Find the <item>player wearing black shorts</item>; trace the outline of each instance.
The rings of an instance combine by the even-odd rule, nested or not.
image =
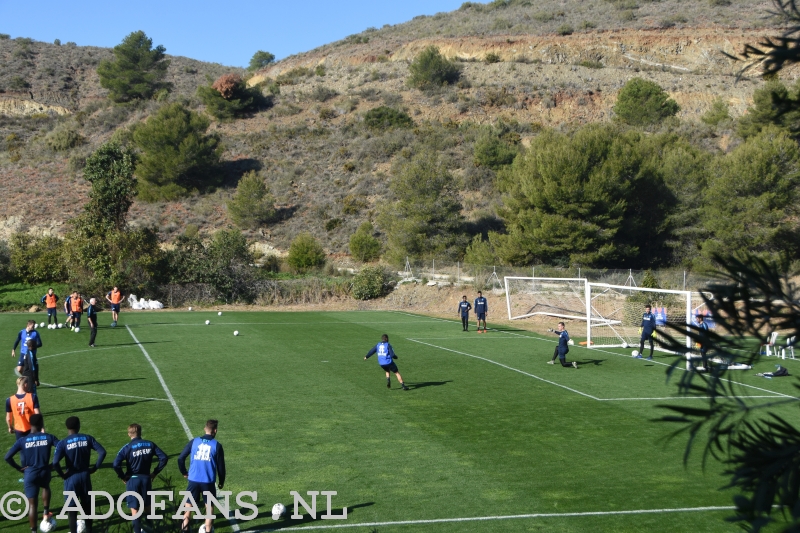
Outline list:
[[[69,436],[57,443],[52,465],[60,477],[64,480],[63,489],[66,502],[72,506],[76,505],[68,492],[73,492],[84,512],[90,512],[90,502],[89,493],[92,489],[90,475],[97,471],[106,455],[106,451],[92,436],[80,433],[80,421],[78,417],[72,416],[65,421]],[[70,532],[77,532],[78,511],[67,511],[69,519]],[[97,459],[94,467],[90,465],[91,449],[97,453]],[[86,519],[86,533],[92,533],[92,519]],[[63,458],[66,470],[61,469],[60,462]]]
[[[166,466],[168,459],[167,455],[152,441],[141,439],[142,427],[138,424],[131,424],[128,428],[127,433],[131,441],[120,449],[113,463],[113,468],[119,478],[126,483],[126,492],[133,492],[139,494],[142,498],[143,510],[143,516],[149,501],[148,493],[152,488],[152,481]],[[131,513],[135,516],[140,508],[139,502],[135,496],[128,496],[126,500]],[[141,522],[141,516],[133,519],[132,524],[134,533],[141,533],[142,529]],[[158,459],[158,464],[151,474],[151,468],[154,457]],[[127,469],[123,470],[122,463],[127,463]]]
[[[378,353],[378,362],[381,368],[386,372],[387,388],[391,388],[390,373],[394,373],[403,390],[409,390],[405,384],[394,361],[397,357],[388,341],[388,335],[384,334],[382,337],[382,341],[370,350],[364,359],[366,360],[374,354]]]
[[[469,323],[469,312],[472,308],[471,304],[467,301],[467,297],[468,296],[464,295],[461,302],[460,301],[457,309],[457,313],[459,313],[462,321],[462,331],[468,331]]]
[[[30,417],[31,430],[28,435],[18,439],[5,456],[5,460],[10,466],[24,475],[24,492],[29,504],[29,523],[31,531],[35,533],[37,529],[38,504],[37,499],[41,489],[43,509],[43,520],[49,520],[53,517],[49,509],[51,492],[50,490],[51,470],[50,456],[52,450],[59,442],[55,436],[44,432],[43,418],[41,414],[35,414]],[[13,458],[19,452],[23,466],[18,465]]]
[[[222,490],[226,477],[226,469],[222,445],[216,440],[218,421],[211,419],[206,422],[203,436],[192,439],[185,447],[178,458],[178,466],[181,473],[188,481],[187,489],[198,506],[201,501],[208,506],[205,493],[216,494],[215,482],[218,482],[218,488]],[[189,532],[190,511],[185,511],[181,531]],[[212,532],[213,519],[205,519],[205,531]],[[186,469],[185,460],[191,456],[189,470]],[[207,514],[212,514],[209,504]]]
[[[481,321],[483,324],[483,333],[487,332],[486,331],[486,316],[488,312],[488,304],[487,299],[483,296],[481,291],[478,291],[478,296],[474,302],[474,311],[476,315],[477,319],[477,332],[481,334]]]

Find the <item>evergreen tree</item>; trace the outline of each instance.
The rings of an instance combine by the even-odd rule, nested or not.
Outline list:
[[[424,90],[455,83],[459,79],[461,72],[460,66],[444,57],[436,46],[431,45],[418,54],[414,59],[409,66],[409,73],[408,84],[412,87]]]
[[[349,243],[349,249],[352,256],[362,262],[372,261],[379,258],[381,247],[380,241],[373,236],[374,230],[373,226],[369,221],[365,221],[350,238]]]
[[[767,126],[774,125],[784,128],[794,134],[800,133],[800,84],[796,85],[791,92],[781,81],[773,80],[768,82],[765,86],[755,90],[753,94],[753,106],[749,108],[747,113],[740,118],[737,131],[742,137],[747,138],[757,135]]]
[[[264,181],[255,171],[249,171],[239,181],[233,198],[227,202],[228,211],[234,223],[241,228],[250,229],[273,220],[276,216],[275,201]]]
[[[619,120],[632,126],[646,126],[660,121],[676,114],[680,108],[659,85],[654,82],[640,78],[633,78],[624,85],[619,94],[613,110]]]
[[[98,76],[102,87],[109,90],[109,98],[115,102],[126,102],[138,99],[149,99],[160,89],[170,87],[162,81],[165,76],[170,62],[164,58],[166,49],[161,45],[152,49],[152,39],[148,38],[143,31],[136,31],[125,37],[122,42],[113,49],[115,60],[102,60],[97,69]]]
[[[137,182],[134,172],[136,160],[132,151],[125,149],[114,143],[108,143],[103,145],[87,159],[84,169],[84,178],[91,183],[92,187],[89,193],[89,202],[85,205],[84,209],[92,223],[101,233],[107,229],[121,230],[125,227],[128,213],[136,194]]]
[[[304,272],[312,268],[319,267],[325,264],[326,257],[323,248],[318,242],[310,233],[305,232],[297,235],[291,243],[287,258],[287,263],[294,269],[299,272]]]
[[[260,69],[265,67],[274,62],[275,58],[274,54],[264,51],[258,50],[252,57],[249,63],[248,70],[251,71],[256,71]]]

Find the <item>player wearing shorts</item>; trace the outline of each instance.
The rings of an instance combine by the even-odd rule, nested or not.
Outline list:
[[[645,342],[647,340],[649,340],[650,353],[647,360],[652,360],[654,346],[653,339],[653,335],[656,329],[656,320],[655,316],[651,311],[651,306],[646,304],[640,328],[640,335],[641,333],[640,342],[639,353],[635,358],[642,358]]]
[[[403,390],[410,390],[405,384],[394,361],[397,357],[388,341],[388,335],[384,334],[382,337],[382,341],[372,348],[364,358],[366,360],[374,354],[378,353],[378,362],[381,368],[386,372],[387,388],[391,388],[390,373],[394,373]]]
[[[43,509],[43,520],[48,520],[53,516],[49,509],[51,492],[50,491],[51,469],[50,457],[52,449],[56,446],[59,441],[55,436],[44,432],[43,418],[41,414],[33,414],[30,419],[31,431],[29,435],[18,439],[5,456],[5,460],[10,466],[24,475],[24,492],[29,504],[28,511],[29,524],[31,531],[35,533],[37,529],[38,504],[37,499],[41,489]],[[13,458],[19,452],[22,466],[18,465]]]
[[[91,475],[98,470],[106,455],[106,451],[92,436],[80,433],[80,421],[78,417],[72,416],[67,418],[65,424],[68,431],[68,436],[57,444],[53,458],[52,465],[60,477],[64,480],[63,487],[65,501],[74,507],[76,502],[70,496],[69,492],[73,492],[85,513],[90,512],[90,502],[89,493],[92,489]],[[69,528],[72,533],[76,533],[77,529],[78,511],[67,511],[69,519]],[[92,533],[92,519],[86,519],[86,533]],[[91,450],[95,450],[97,457],[95,465],[91,466]],[[66,469],[62,470],[60,462],[63,458]]]
[[[135,492],[141,496],[146,510],[149,499],[148,493],[152,488],[152,481],[166,466],[168,459],[167,455],[152,441],[141,439],[142,429],[139,424],[131,424],[128,428],[127,433],[131,441],[120,449],[113,463],[113,468],[117,475],[126,485],[126,492]],[[139,508],[139,501],[134,497],[130,495],[127,499],[127,504],[132,514],[136,515]],[[133,533],[142,533],[141,516],[132,520]],[[151,468],[154,458],[158,458],[158,464],[151,474]],[[123,470],[122,463],[127,463],[127,469]]]
[[[191,493],[195,503],[199,506],[199,502],[208,503],[205,493],[216,494],[215,484],[218,476],[218,486],[220,490],[223,488],[226,475],[224,456],[222,446],[216,439],[218,421],[211,419],[206,422],[203,436],[192,439],[185,447],[178,458],[178,466],[181,473],[189,481],[187,490]],[[189,531],[190,517],[190,511],[185,511],[181,531]],[[213,519],[205,519],[205,531],[212,532]],[[191,456],[188,472],[184,462]],[[208,515],[212,514],[210,506],[206,509]]]
[[[40,413],[39,401],[37,395],[31,392],[29,379],[24,375],[16,379],[17,389],[16,394],[6,399],[6,420],[9,433],[14,433],[17,440],[28,435],[31,430],[31,417]]]
[[[51,318],[53,324],[58,324],[57,315],[57,303],[59,299],[57,295],[55,295],[53,288],[49,288],[47,293],[42,297],[41,301],[45,306],[47,311],[48,319],[48,325],[52,324],[51,323]]]
[[[487,332],[486,331],[486,316],[488,313],[488,304],[487,299],[483,296],[481,291],[478,291],[478,296],[474,302],[474,309],[477,319],[478,333],[481,333],[481,329],[480,327],[482,321],[483,323],[483,333]]]
[[[559,358],[562,367],[569,367],[578,368],[577,362],[574,361],[570,363],[566,361],[566,355],[569,351],[569,346],[570,340],[568,332],[565,329],[565,325],[563,322],[559,322],[556,330],[550,328],[548,331],[555,333],[559,336],[559,340],[554,352],[553,358],[547,364],[555,364],[555,359]]]
[[[72,326],[72,321],[71,302],[72,296],[70,293],[66,298],[64,302],[64,310],[66,317],[64,326],[71,328]]]
[[[106,300],[110,303],[111,307],[112,315],[112,321],[111,326],[116,327],[120,310],[121,304],[125,298],[116,286],[106,295]]]
[[[467,297],[468,296],[464,295],[462,301],[459,303],[457,311],[460,315],[462,322],[462,331],[468,331],[469,316],[469,312],[472,308],[471,304],[467,301]]]
[[[84,303],[82,298],[77,291],[74,291],[70,299],[71,321],[71,327],[74,328],[80,327],[81,317],[84,310]]]

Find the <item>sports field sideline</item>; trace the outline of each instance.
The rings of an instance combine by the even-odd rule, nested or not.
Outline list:
[[[101,313],[97,348],[88,348],[88,332],[40,329],[40,400],[48,432],[64,437],[63,420],[72,414],[81,417],[84,432],[94,435],[110,452],[102,470],[93,476],[94,488],[120,494],[125,488],[109,467],[117,450],[127,442],[126,427],[134,421],[143,425],[144,433],[171,456],[164,476],[178,490],[186,490],[174,460],[189,438],[200,434],[206,418],[220,419],[219,440],[225,447],[228,476],[226,491],[258,491],[259,519],[238,523],[217,519],[217,531],[343,529],[354,532],[425,531],[735,531],[723,518],[731,515],[733,492],[723,490],[722,466],[712,460],[701,470],[699,452],[683,465],[685,438],[667,439],[676,427],[654,420],[666,413],[659,405],[703,401],[676,397],[676,384],[665,382],[665,371],[674,356],[657,355],[653,362],[632,359],[628,350],[571,348],[568,358],[579,363],[578,370],[547,364],[557,339],[504,327],[481,334],[461,331],[460,322],[396,312],[214,312],[190,312],[123,312],[118,328],[107,328],[110,318]],[[293,490],[305,495],[307,491],[335,491],[333,514],[347,506],[348,520],[272,520],[268,510],[278,501],[291,507]],[[756,402],[795,400],[794,380],[765,380],[754,373],[775,370],[771,360],[750,371],[730,372],[741,393]],[[375,359],[362,360],[384,333],[388,334],[409,391],[401,391],[393,376],[391,391]],[[0,325],[10,344],[29,314],[2,314]],[[21,490],[16,473],[6,466],[1,491]],[[2,521],[0,531],[27,531],[26,523]],[[790,421],[799,422],[795,407],[776,407]],[[13,362],[8,357],[7,394],[13,393]],[[55,509],[61,504],[59,478],[53,479]],[[781,361],[793,373],[800,370],[796,361]],[[319,516],[325,513],[325,499],[319,498]],[[14,435],[6,435],[6,450],[12,445]]]

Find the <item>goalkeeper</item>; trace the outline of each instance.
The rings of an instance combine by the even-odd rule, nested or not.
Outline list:
[[[548,361],[548,364],[555,364],[555,360],[558,356],[562,367],[569,367],[578,368],[577,363],[574,361],[570,363],[566,361],[566,355],[569,351],[569,345],[574,344],[570,339],[567,330],[566,332],[564,322],[559,322],[557,331],[551,328],[547,331],[555,333],[559,336],[558,346],[556,346],[552,360]]]
[[[653,358],[654,344],[653,339],[656,328],[656,321],[655,316],[651,311],[651,306],[646,304],[639,330],[640,336],[641,334],[640,341],[639,353],[635,358],[642,358],[645,342],[647,340],[649,340],[650,353],[647,360],[652,360]]]

